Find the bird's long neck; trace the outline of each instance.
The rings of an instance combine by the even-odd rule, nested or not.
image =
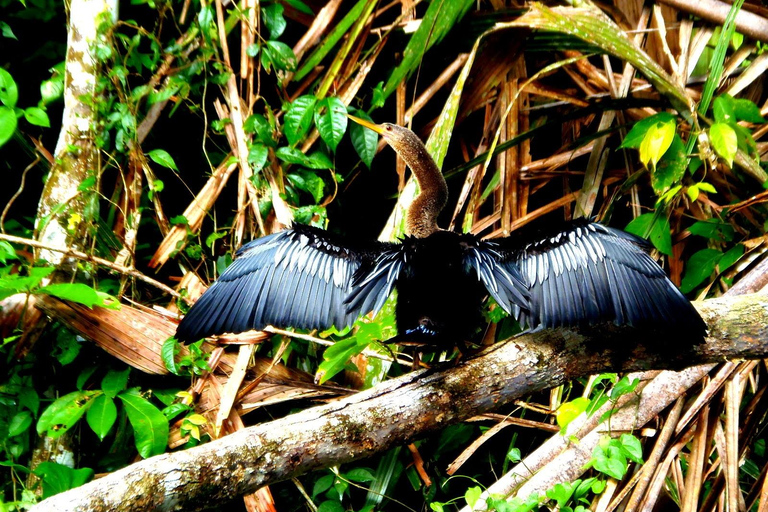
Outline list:
[[[419,184],[420,192],[408,209],[406,220],[406,230],[409,235],[419,238],[424,238],[439,230],[436,219],[448,201],[448,189],[444,177],[420,140],[414,135],[402,141],[402,146],[398,148],[399,155],[411,169]]]

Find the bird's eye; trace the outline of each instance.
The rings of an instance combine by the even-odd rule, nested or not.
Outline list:
[[[386,128],[387,131],[392,131],[392,127],[391,125],[387,125]]]

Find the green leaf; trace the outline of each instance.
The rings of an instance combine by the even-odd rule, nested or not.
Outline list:
[[[521,451],[519,448],[511,448],[506,455],[506,459],[514,463],[518,463],[522,460]]]
[[[307,156],[309,163],[308,167],[312,169],[334,169],[334,164],[328,156],[324,152],[320,151],[316,151],[311,154]]]
[[[664,254],[671,255],[671,236],[669,223],[666,218],[656,218],[656,214],[652,213],[647,213],[639,216],[630,222],[625,229],[628,232],[643,238],[649,238],[655,247]]]
[[[729,123],[735,121],[735,101],[733,97],[727,94],[723,94],[715,98],[713,105],[713,110],[714,118],[717,123]]]
[[[318,99],[311,95],[303,95],[293,101],[285,115],[284,126],[285,133],[290,145],[294,145],[305,137],[311,126],[313,118],[315,105]]]
[[[639,439],[633,435],[625,433],[621,435],[620,440],[622,446],[625,454],[630,460],[639,464],[643,464],[642,453],[642,446]]]
[[[18,88],[13,78],[9,72],[2,68],[0,68],[0,102],[7,107],[11,108],[15,107],[18,99]]]
[[[694,184],[688,187],[687,186],[686,192],[691,202],[695,202],[697,199],[699,195],[699,190],[698,186]]]
[[[325,185],[322,179],[313,172],[299,169],[295,172],[288,175],[287,178],[294,186],[311,194],[315,202],[318,203],[322,200]]]
[[[170,154],[166,151],[162,149],[156,149],[148,152],[147,155],[151,160],[160,165],[178,172],[178,169],[173,159]]]
[[[618,400],[620,397],[633,392],[639,384],[639,379],[636,378],[630,381],[628,376],[624,375],[613,387],[609,395],[612,400]]]
[[[316,375],[316,379],[321,385],[342,371],[351,357],[360,353],[367,348],[369,344],[368,340],[360,340],[356,335],[352,337],[339,341],[326,349],[323,355],[324,360],[319,366]]]
[[[166,368],[173,374],[179,376],[184,375],[176,363],[175,358],[177,352],[178,344],[177,340],[173,337],[170,337],[165,340],[161,349],[161,357]]]
[[[671,229],[669,221],[666,217],[658,217],[654,223],[651,229],[650,239],[657,250],[666,255],[671,256],[672,254],[672,248]]]
[[[655,168],[660,159],[662,158],[671,145],[675,135],[675,130],[676,126],[674,121],[669,122],[659,122],[649,127],[640,145],[639,152],[641,161],[646,167]]]
[[[344,512],[345,510],[339,501],[331,500],[327,500],[320,504],[317,508],[317,512]]]
[[[309,6],[300,0],[282,0],[287,4],[298,11],[308,15],[314,16],[314,13]]]
[[[355,22],[363,15],[366,5],[372,0],[358,0],[349,10],[339,22],[333,24],[333,28],[329,34],[322,39],[322,43],[304,61],[304,63],[294,76],[293,81],[300,81],[311,71],[332,51],[335,46]]]
[[[465,499],[470,509],[474,509],[476,503],[482,495],[482,488],[478,486],[474,486],[467,489],[465,493]]]
[[[92,403],[93,398],[102,393],[98,391],[75,391],[59,398],[56,400],[44,410],[39,419],[36,427],[38,434],[42,434],[46,431],[48,436],[55,439],[61,436],[75,424],[85,413]]]
[[[160,410],[134,391],[129,391],[117,395],[123,402],[130,423],[133,428],[136,447],[142,457],[147,458],[164,452],[167,446],[169,431],[168,421]]]
[[[0,33],[1,33],[3,37],[11,39],[18,40],[18,39],[13,32],[10,26],[6,23],[2,21],[0,21]]]
[[[302,153],[299,149],[290,147],[281,147],[276,150],[276,156],[281,160],[288,163],[302,165],[306,167],[311,167],[312,163],[308,157]]]
[[[424,55],[432,46],[440,41],[474,4],[473,0],[454,0],[450,1],[432,1],[423,17],[418,29],[414,33],[405,48],[401,62],[392,73],[384,86],[383,93],[385,98],[389,96],[406,77],[412,73],[423,60]]]
[[[724,241],[732,241],[735,234],[734,228],[728,223],[719,221],[718,219],[706,219],[708,220],[698,221],[689,227],[688,230],[694,235],[701,236],[706,238]]]
[[[761,115],[760,110],[755,104],[755,103],[747,99],[736,99],[734,102],[734,115],[738,121],[744,121],[752,123],[761,123],[765,122],[765,118]]]
[[[354,468],[344,474],[345,478],[354,482],[373,482],[376,478],[371,471],[367,468],[360,467],[358,468]]]
[[[0,106],[0,147],[6,143],[14,135],[17,125],[17,118],[13,109],[5,106]]]
[[[737,244],[726,252],[720,260],[718,264],[718,268],[719,272],[723,272],[729,268],[734,264],[743,256],[744,252],[744,246],[741,244]]]
[[[270,147],[274,147],[276,144],[272,136],[272,128],[268,120],[262,114],[253,114],[248,117],[244,123],[244,130],[248,133],[255,133],[261,142]]]
[[[119,393],[127,388],[128,381],[130,373],[130,367],[122,371],[111,370],[107,372],[101,383],[101,389],[108,397],[113,398]]]
[[[82,304],[90,308],[94,306],[103,306],[105,303],[105,298],[106,294],[101,293],[89,286],[82,283],[56,283],[40,288],[35,292],[54,296],[58,298],[75,302]]]
[[[251,165],[254,173],[261,171],[265,166],[267,162],[269,152],[267,147],[260,143],[254,143],[249,150],[248,161]]]
[[[296,68],[296,58],[291,48],[287,45],[279,41],[273,41],[266,41],[266,45],[262,54],[263,55],[268,55],[269,59],[275,67],[275,68],[286,71],[294,71]]]
[[[117,408],[112,398],[106,395],[99,395],[94,399],[92,404],[87,413],[86,418],[88,424],[97,436],[103,441],[108,434],[117,419]]]
[[[669,189],[674,184],[679,182],[684,175],[687,165],[687,161],[684,143],[679,136],[675,133],[671,144],[651,173],[651,182],[654,190],[657,195],[661,195]]]
[[[675,123],[675,118],[672,114],[665,112],[661,112],[650,116],[637,122],[627,134],[619,147],[624,148],[628,148],[639,149],[642,142],[651,126],[654,126],[658,123]]]
[[[712,146],[719,156],[720,156],[728,163],[729,167],[733,167],[733,160],[736,154],[738,147],[738,142],[735,130],[730,126],[724,123],[714,123],[709,130],[709,135]]]
[[[94,475],[94,471],[89,468],[74,469],[64,465],[54,462],[44,461],[35,468],[34,473],[41,479],[43,488],[43,499],[53,496],[57,494],[80,486],[92,479]]]
[[[11,419],[10,423],[8,425],[8,431],[7,433],[8,437],[13,437],[26,432],[33,422],[33,417],[30,411],[25,410],[16,413]]]
[[[64,86],[63,77],[57,75],[56,77],[43,81],[40,86],[41,98],[44,105],[47,105],[61,98],[63,95]]]
[[[36,107],[29,107],[24,110],[25,119],[32,125],[50,128],[50,122],[47,113],[42,108]]]
[[[335,480],[335,475],[331,474],[330,475],[326,475],[318,479],[313,486],[312,499],[331,488]]]
[[[272,3],[262,7],[263,20],[270,33],[270,39],[278,39],[282,34],[287,26],[287,22],[283,16],[284,8],[282,4],[278,3]]]
[[[685,271],[680,288],[683,293],[688,293],[694,289],[700,284],[710,277],[714,271],[717,264],[723,256],[723,252],[713,249],[706,248],[694,253],[689,259],[685,267]]]
[[[346,106],[338,98],[330,97],[319,101],[315,107],[314,116],[315,123],[322,138],[334,153],[347,128]]]
[[[378,134],[371,130],[356,123],[350,124],[350,135],[353,146],[365,165],[370,168],[378,146]],[[353,112],[358,117],[373,122],[369,115],[360,109]]]
[[[564,434],[569,424],[581,414],[585,412],[590,402],[588,398],[580,397],[572,401],[564,403],[557,409],[556,418],[557,423],[560,427],[561,434]]]

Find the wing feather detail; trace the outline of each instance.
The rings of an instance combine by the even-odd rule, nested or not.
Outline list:
[[[690,303],[667,277],[661,267],[648,255],[649,247],[647,242],[630,234],[594,223],[576,221],[558,233],[524,245],[503,245],[499,250],[506,260],[514,261],[525,279],[531,297],[529,310],[521,310],[516,318],[533,329],[608,322],[638,326],[672,328],[678,331],[690,330],[695,335],[705,335],[706,326]]]
[[[529,306],[530,295],[524,279],[516,263],[509,261],[505,261],[504,255],[499,251],[500,247],[496,242],[478,240],[473,237],[465,237],[463,241],[465,245],[464,265],[469,269],[474,270],[478,278],[495,301],[509,314],[517,314],[522,310],[528,310]]]
[[[243,246],[238,252],[234,261],[220,277],[200,298],[185,316],[177,329],[176,338],[184,342],[190,342],[213,334],[236,333],[271,325],[311,329],[323,329],[335,326],[340,329],[350,326],[361,314],[380,309],[396,282],[402,263],[402,252],[399,245],[374,242],[364,245],[357,245],[320,229],[298,225],[291,229],[257,239]]]

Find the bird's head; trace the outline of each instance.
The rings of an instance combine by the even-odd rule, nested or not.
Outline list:
[[[347,117],[353,121],[381,135],[385,142],[396,150],[404,145],[409,143],[416,136],[409,130],[396,124],[388,123],[376,124],[370,121],[354,116],[347,114]]]

